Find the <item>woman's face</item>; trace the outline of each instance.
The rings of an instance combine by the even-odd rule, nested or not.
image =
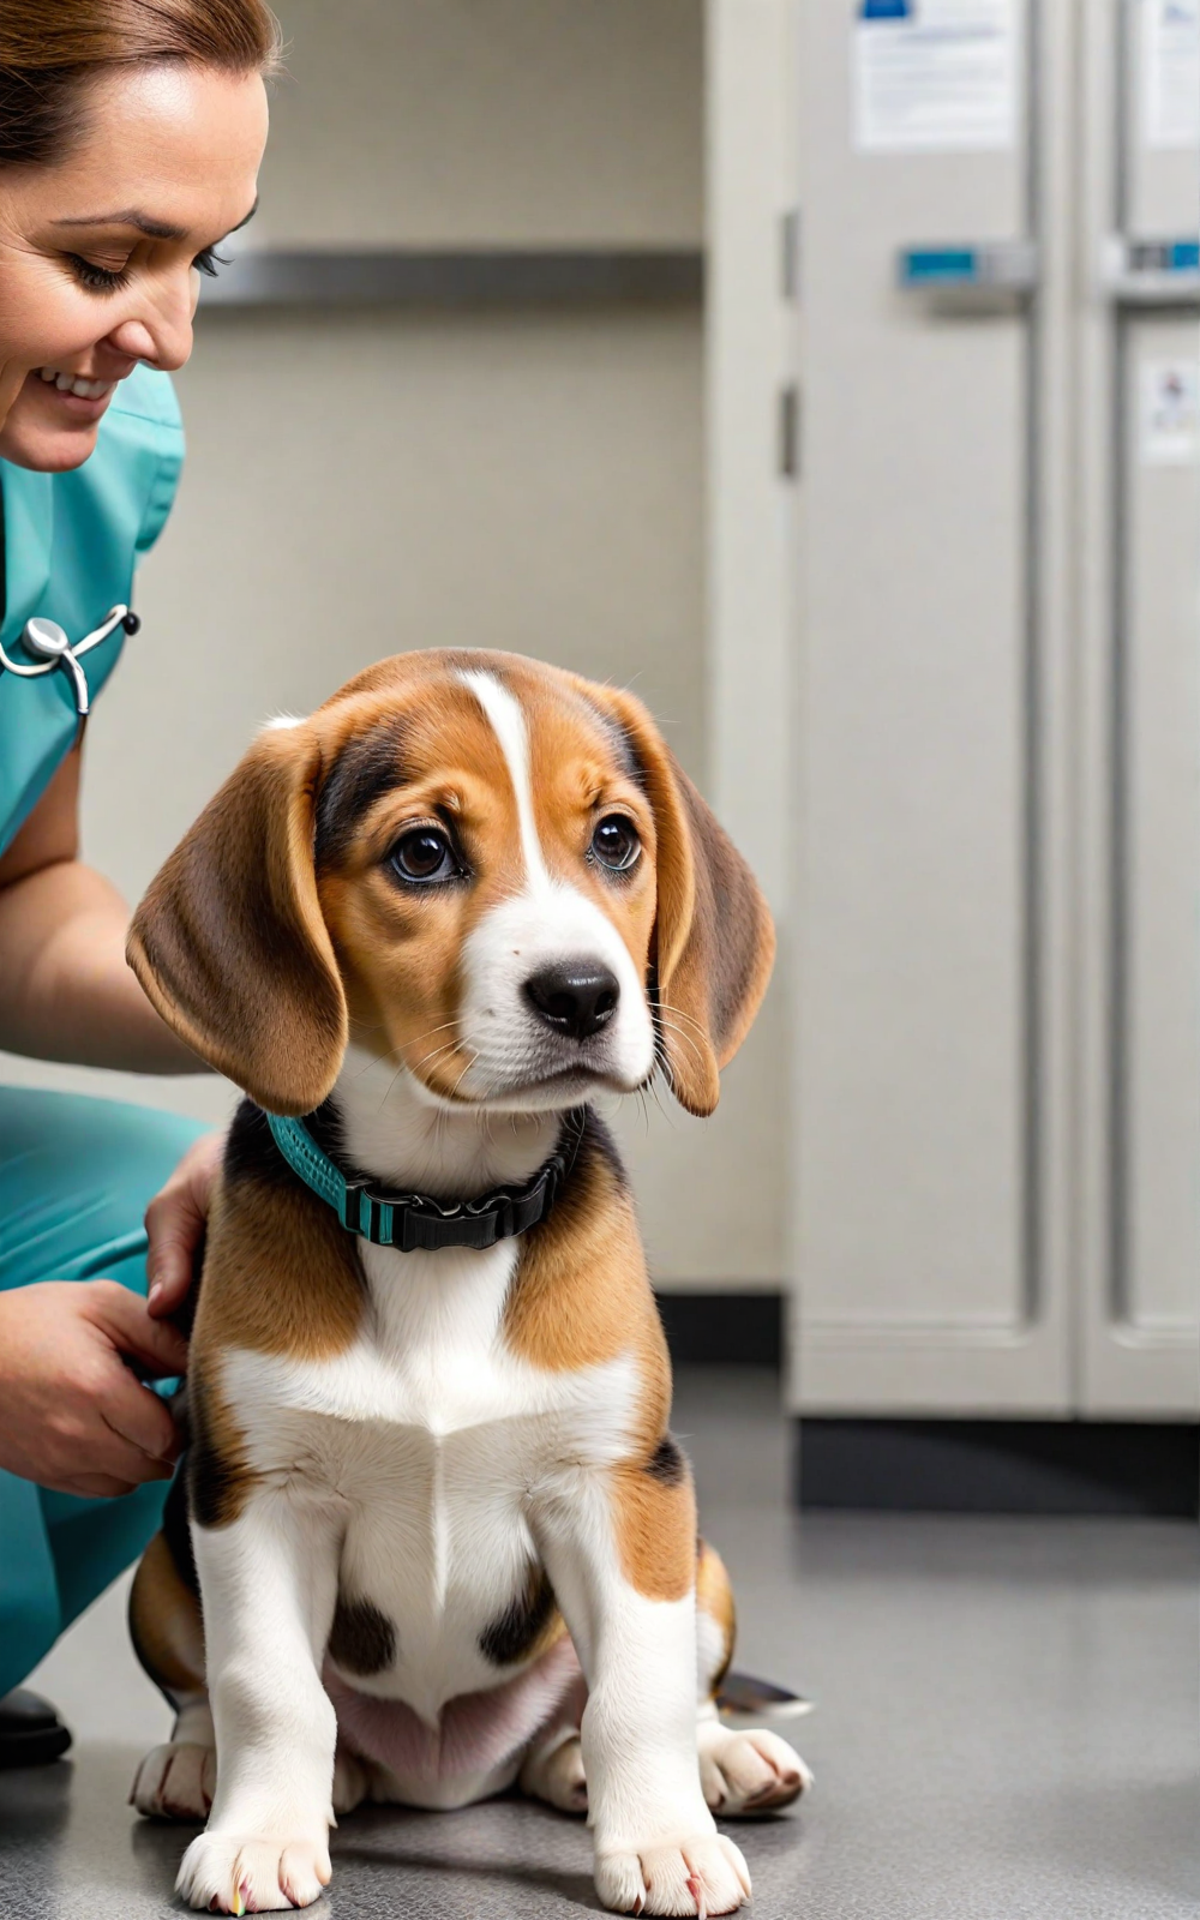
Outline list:
[[[257,174],[267,133],[267,102],[262,79],[166,62],[133,71],[104,73],[84,93],[85,134],[59,164],[0,169],[0,457],[42,472],[77,468],[93,451],[100,421],[122,380],[141,362],[167,371],[178,368],[189,358],[200,274],[208,252],[250,215],[255,203]]]

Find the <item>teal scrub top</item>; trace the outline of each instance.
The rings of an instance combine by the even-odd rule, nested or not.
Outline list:
[[[0,641],[9,657],[23,664],[36,661],[21,639],[26,622],[36,614],[58,623],[73,645],[100,626],[112,606],[130,603],[135,565],[156,541],[170,511],[182,467],[184,442],[178,405],[169,376],[139,366],[119,387],[101,423],[94,451],[82,466],[68,473],[40,474],[0,460],[4,520],[5,604]],[[0,667],[0,855],[6,850],[78,738],[79,722],[73,680],[63,666],[35,678],[23,678]],[[113,670],[127,635],[119,627],[80,660],[93,701]]]

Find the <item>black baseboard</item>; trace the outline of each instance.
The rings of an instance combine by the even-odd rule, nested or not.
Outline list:
[[[801,1507],[953,1512],[1194,1517],[1200,1512],[1200,1427],[1191,1423],[1130,1423],[1081,1421],[804,1419],[797,1422],[796,1490]]]
[[[673,1362],[680,1364],[729,1364],[780,1367],[782,1355],[782,1295],[778,1293],[661,1292],[656,1296]]]

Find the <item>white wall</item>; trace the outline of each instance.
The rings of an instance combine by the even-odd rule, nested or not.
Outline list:
[[[195,357],[179,379],[190,453],[176,513],[138,588],[145,624],[93,717],[87,751],[85,851],[134,898],[269,712],[307,710],[374,657],[437,643],[514,648],[637,688],[693,775],[705,782],[703,337],[698,309],[576,314],[215,313],[200,316]],[[255,242],[697,244],[702,222],[702,68],[700,0],[415,1],[297,0],[280,8],[290,40]],[[625,1125],[656,1275],[667,1285],[775,1284],[781,1272],[781,1058],[774,1001],[727,1077],[725,1100],[713,1122],[632,1114]],[[115,1092],[218,1119],[229,1091],[212,1080],[137,1081],[0,1059],[2,1077]]]

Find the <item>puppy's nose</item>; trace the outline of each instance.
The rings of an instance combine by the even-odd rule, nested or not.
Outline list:
[[[524,984],[525,996],[540,1019],[558,1033],[579,1041],[587,1039],[607,1025],[616,1010],[619,997],[619,984],[612,972],[598,962],[583,960],[556,963],[531,976]]]

